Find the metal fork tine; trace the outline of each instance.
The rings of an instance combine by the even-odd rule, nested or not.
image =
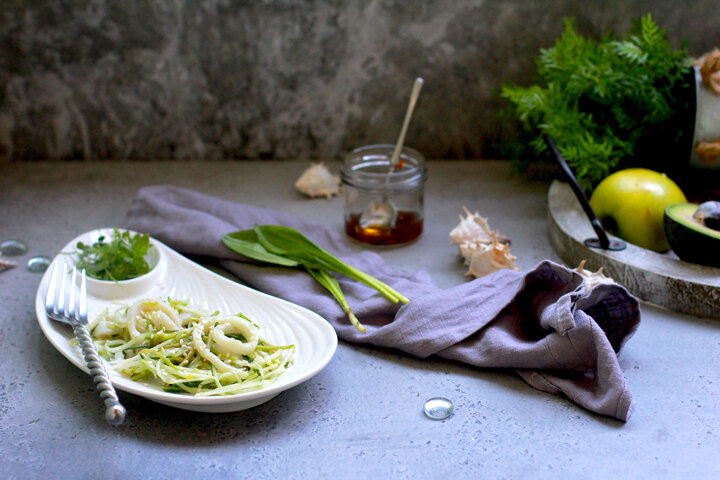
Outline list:
[[[86,323],[87,321],[87,294],[86,273],[83,268],[81,277],[80,296],[79,305],[78,318],[81,322]]]
[[[56,315],[65,313],[65,295],[66,285],[67,269],[64,263],[62,267],[62,272],[60,288],[58,299],[55,305],[54,312]]]
[[[57,283],[58,263],[54,261],[48,286],[46,297],[46,302],[45,306],[48,313],[52,312],[55,306],[55,299]]]
[[[76,319],[75,315],[76,309],[76,286],[77,268],[73,266],[72,270],[70,283],[69,285],[70,291],[69,296],[69,300],[66,306],[65,314],[68,319]]]

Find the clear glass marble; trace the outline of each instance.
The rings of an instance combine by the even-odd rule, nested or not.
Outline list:
[[[5,256],[17,256],[25,254],[27,252],[28,248],[26,243],[20,240],[7,240],[0,243],[0,253]]]
[[[442,397],[435,397],[426,401],[424,408],[424,412],[427,417],[434,420],[443,420],[452,416],[454,412],[454,406],[453,402],[446,398]]]
[[[46,256],[37,256],[29,259],[27,264],[27,268],[30,272],[37,273],[42,273],[46,271],[49,266],[51,262],[50,258]]]

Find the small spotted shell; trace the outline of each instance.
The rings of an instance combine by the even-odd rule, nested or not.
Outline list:
[[[315,163],[304,171],[295,183],[295,187],[304,194],[310,197],[324,197],[329,198],[339,193],[340,180],[338,176],[330,173],[323,163]]]

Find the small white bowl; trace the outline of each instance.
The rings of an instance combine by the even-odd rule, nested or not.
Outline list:
[[[151,245],[145,257],[150,267],[150,272],[135,278],[121,281],[99,280],[87,276],[87,289],[89,294],[98,298],[114,300],[135,297],[151,289],[161,278],[167,262],[164,254],[155,245]],[[101,235],[110,240],[115,229],[111,228],[104,228],[87,233],[87,238],[79,238],[83,242],[89,244],[96,242]],[[120,232],[128,231],[132,234],[138,234],[132,230],[116,229]],[[77,256],[71,256],[70,267],[74,262]]]

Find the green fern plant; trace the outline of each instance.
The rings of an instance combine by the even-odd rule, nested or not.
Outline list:
[[[658,161],[654,156],[664,154],[658,143],[681,142],[692,128],[691,122],[687,122],[690,106],[688,96],[677,92],[692,90],[689,73],[689,59],[684,47],[674,51],[668,40],[666,32],[658,26],[649,14],[634,21],[634,27],[624,40],[609,34],[597,41],[582,36],[578,32],[572,19],[565,19],[565,31],[553,47],[541,50],[536,62],[539,82],[528,87],[504,85],[500,94],[511,102],[515,114],[532,135],[528,145],[532,150],[533,161],[551,162],[543,134],[550,135],[581,184],[586,188],[591,188],[613,171],[629,165],[645,164],[649,166]]]

